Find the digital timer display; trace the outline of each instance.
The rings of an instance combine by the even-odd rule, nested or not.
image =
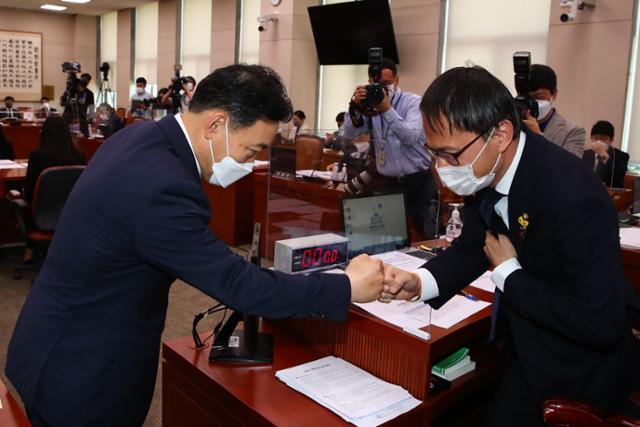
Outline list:
[[[347,260],[348,242],[343,242],[324,245],[318,245],[310,247],[294,249],[292,252],[291,263],[291,273],[318,269],[323,267],[345,263]]]

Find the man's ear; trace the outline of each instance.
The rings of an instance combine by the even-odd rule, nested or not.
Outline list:
[[[557,97],[558,91],[558,89],[556,89],[552,94],[552,100],[555,101]]]
[[[214,110],[207,113],[205,117],[205,139],[212,139],[213,135],[219,132],[224,131],[225,127],[225,121],[228,120],[227,115],[222,112],[217,110]]]
[[[496,128],[494,132],[494,137],[498,143],[498,149],[501,154],[508,148],[512,141],[514,137],[514,131],[513,124],[508,120],[502,120]]]

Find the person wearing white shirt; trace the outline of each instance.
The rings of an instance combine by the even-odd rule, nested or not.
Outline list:
[[[152,94],[146,91],[147,81],[144,77],[138,77],[136,80],[136,93],[131,97],[129,109],[132,116],[135,117],[151,118],[150,111],[151,113],[151,102],[154,98]]]
[[[599,180],[578,158],[524,127],[511,94],[504,84],[481,67],[457,67],[439,76],[426,90],[421,103],[427,146],[436,160],[436,169],[444,186],[465,199],[463,233],[448,249],[412,273],[387,266],[382,302],[394,299],[420,299],[436,310],[490,268],[495,286],[489,340],[506,350],[507,367],[486,419],[486,426],[543,426],[542,405],[549,397],[562,396],[596,405],[606,411],[616,408],[640,385],[637,349],[625,311],[638,308],[622,270],[616,213],[609,196]]]
[[[294,143],[297,136],[302,135],[312,135],[313,131],[305,124],[306,117],[305,113],[301,110],[297,110],[293,112],[292,122],[293,126],[290,130],[288,140],[290,143]]]

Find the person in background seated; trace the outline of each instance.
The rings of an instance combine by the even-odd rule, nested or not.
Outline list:
[[[565,117],[560,115],[556,109],[551,106],[556,98],[558,92],[556,75],[552,68],[539,64],[535,64],[531,67],[529,83],[529,95],[538,102],[539,114],[536,120],[527,110],[524,122],[531,131],[542,136],[578,157],[582,157],[585,146],[586,133],[585,129],[569,122]]]
[[[587,164],[600,178],[607,187],[620,188],[624,187],[624,179],[627,169],[629,158],[628,154],[612,146],[614,135],[614,127],[610,122],[601,120],[595,123],[591,130],[591,149],[584,152],[583,159]]]
[[[94,122],[96,128],[104,137],[108,137],[115,133],[124,127],[124,121],[117,115],[115,110],[107,103],[102,103],[96,110],[96,118]]]
[[[146,114],[151,108],[151,102],[154,98],[152,94],[146,91],[147,81],[144,77],[138,77],[136,80],[136,93],[131,97],[129,110],[132,116],[135,117],[151,118],[150,114]]]
[[[72,139],[68,124],[62,117],[56,116],[51,116],[46,119],[42,128],[39,145],[29,156],[24,192],[24,199],[27,203],[29,207],[26,213],[26,226],[28,230],[33,228],[33,224],[30,218],[31,209],[37,181],[40,175],[45,169],[56,166],[79,165],[85,165],[86,163],[84,156],[76,147]],[[33,248],[29,248],[25,251],[24,262],[26,264],[32,262]]]
[[[0,119],[20,119],[20,114],[19,110],[13,107],[15,101],[12,96],[6,96],[4,99],[5,107],[0,109]]]
[[[50,116],[51,115],[56,115],[57,113],[57,109],[51,107],[50,104],[50,100],[46,97],[42,97],[40,101],[41,105],[41,109],[40,109],[36,112],[36,116],[40,118],[45,118]]]
[[[5,135],[1,126],[0,129],[0,159],[5,160],[14,160],[15,158],[14,151],[12,145]]]
[[[312,135],[313,133],[311,129],[307,126],[305,126],[306,114],[301,110],[297,110],[293,112],[292,122],[293,126],[290,131],[288,140],[290,143],[294,143],[297,136],[300,135]]]
[[[339,112],[335,119],[337,126],[337,130],[330,133],[326,133],[325,148],[331,148],[338,151],[341,150],[341,142],[339,136],[340,131],[344,123],[345,112]]]

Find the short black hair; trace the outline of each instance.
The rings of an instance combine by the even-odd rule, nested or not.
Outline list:
[[[165,87],[158,89],[158,94],[159,96],[163,95],[169,91],[169,89]]]
[[[147,84],[147,80],[143,77],[138,77],[136,80],[136,85],[139,84],[143,84],[145,87]]]
[[[345,112],[341,112],[339,113],[338,113],[335,119],[336,122],[344,122],[345,118]]]
[[[4,99],[4,101],[10,100],[14,102],[15,102],[15,99],[11,96],[6,96]]]
[[[81,79],[92,80],[92,76],[88,73],[82,73],[80,76]]]
[[[390,69],[395,77],[397,74],[397,67],[394,61],[388,58],[383,58],[382,63],[380,67],[381,70],[386,69]],[[368,74],[371,78],[374,70],[374,66],[373,65],[369,65],[368,70]]]
[[[557,89],[557,77],[553,69],[547,65],[537,64],[533,64],[530,69],[529,86],[529,90],[532,92],[542,89],[548,89],[551,93],[555,93]]]
[[[301,119],[306,119],[306,117],[305,113],[301,110],[297,110],[293,112],[293,116],[294,115]]]
[[[263,65],[233,64],[216,70],[201,81],[197,88],[189,106],[189,111],[197,113],[216,108],[226,111],[230,116],[230,124],[232,128],[241,128],[251,126],[258,120],[288,122],[291,118],[293,108],[281,78],[273,69]]]
[[[44,101],[42,100],[50,101],[48,97],[44,96],[42,98],[41,96],[40,102]]]
[[[508,120],[512,123],[515,137],[519,134],[521,127],[520,116],[513,97],[505,85],[488,71],[480,66],[452,68],[436,78],[426,90],[421,101],[420,107],[427,125],[433,130],[437,132],[445,129],[445,119],[448,123],[448,131],[466,131],[481,134],[489,131],[493,126],[497,126],[502,120]]]
[[[612,140],[614,137],[614,126],[608,121],[600,120],[594,124],[591,130],[591,135],[601,135],[610,137]]]
[[[186,76],[185,78],[188,82],[189,81],[194,84],[194,86],[196,85],[196,81],[194,77],[190,76]]]

